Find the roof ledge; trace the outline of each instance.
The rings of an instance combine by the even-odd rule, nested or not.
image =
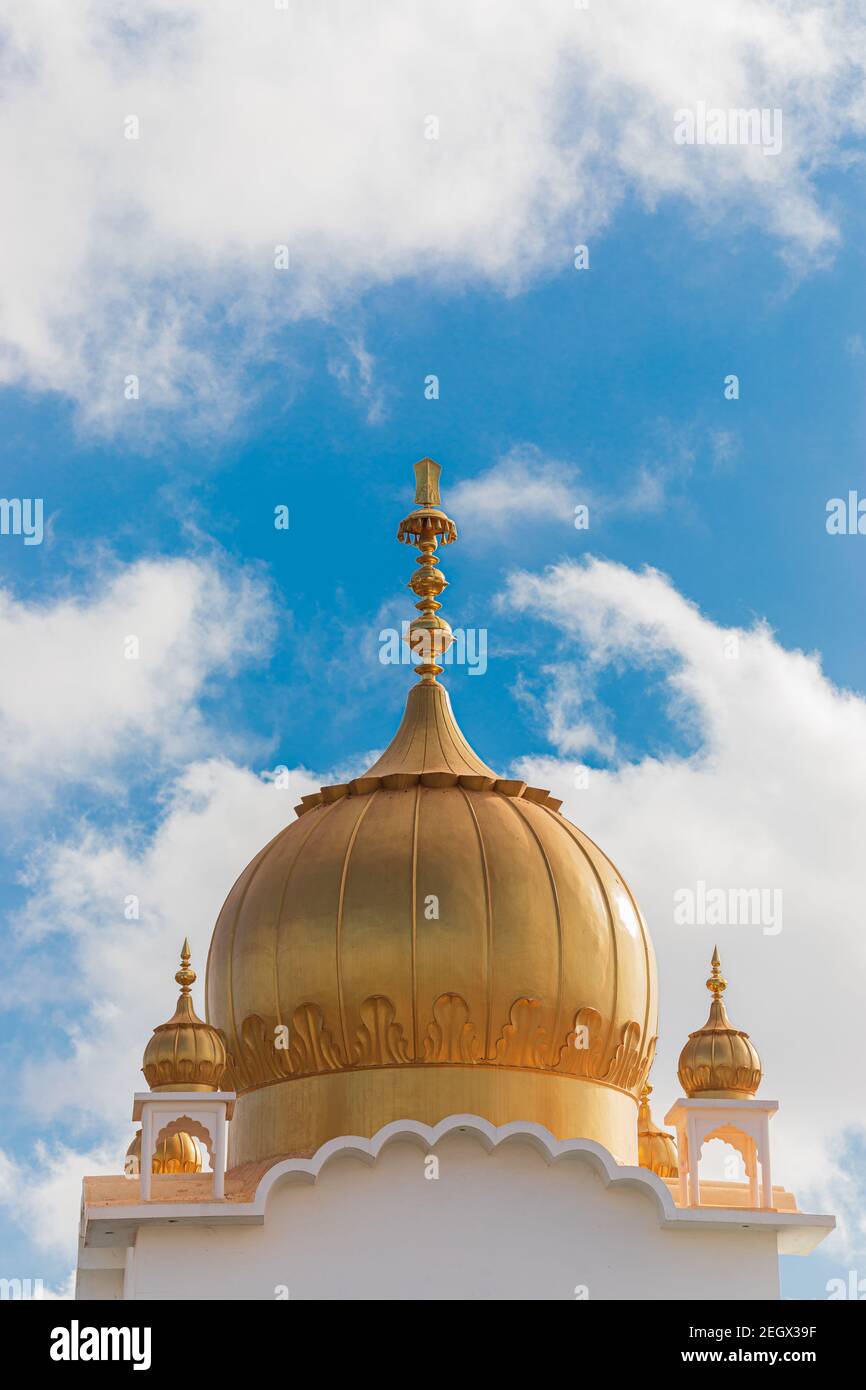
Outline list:
[[[677,1207],[665,1182],[646,1168],[619,1164],[602,1144],[586,1139],[556,1139],[547,1128],[530,1121],[515,1121],[499,1127],[474,1114],[454,1114],[431,1126],[412,1120],[397,1120],[381,1128],[372,1138],[345,1135],[327,1142],[310,1158],[278,1158],[259,1178],[248,1200],[196,1201],[177,1200],[103,1204],[85,1201],[83,1223],[86,1244],[130,1244],[138,1226],[152,1222],[184,1224],[222,1222],[263,1224],[270,1194],[281,1181],[315,1183],[323,1169],[336,1158],[352,1157],[371,1167],[385,1147],[396,1142],[410,1142],[427,1152],[447,1136],[456,1133],[470,1134],[489,1153],[507,1142],[529,1142],[547,1163],[588,1162],[606,1187],[622,1185],[638,1191],[653,1202],[660,1227],[671,1230],[763,1229],[777,1231],[780,1254],[808,1254],[835,1226],[835,1217],[795,1212],[714,1207]]]

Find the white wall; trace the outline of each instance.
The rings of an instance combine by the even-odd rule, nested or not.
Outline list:
[[[106,1301],[121,1300],[123,1296],[123,1270],[111,1269],[87,1268],[77,1270],[75,1298],[80,1301]]]
[[[775,1232],[730,1228],[718,1231],[661,1230],[654,1198],[632,1189],[605,1187],[585,1157],[569,1156],[551,1167],[524,1138],[506,1142],[489,1155],[472,1135],[452,1134],[438,1143],[439,1178],[426,1180],[424,1151],[400,1141],[385,1147],[372,1168],[347,1155],[331,1160],[312,1187],[281,1180],[271,1193],[264,1226],[181,1226],[141,1228],[135,1252],[134,1296],[139,1299],[273,1299],[278,1286],[286,1286],[292,1299],[574,1299],[576,1286],[587,1285],[590,1299],[716,1298],[778,1298],[778,1258]]]

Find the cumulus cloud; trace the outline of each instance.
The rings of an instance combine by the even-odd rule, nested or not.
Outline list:
[[[691,512],[693,504],[687,489],[698,463],[715,472],[730,466],[739,448],[738,436],[732,430],[703,430],[698,423],[679,425],[661,417],[645,426],[647,439],[634,468],[626,472],[615,490],[597,485],[575,461],[551,457],[529,441],[513,446],[488,468],[448,489],[448,506],[463,525],[471,525],[478,541],[497,541],[517,523],[523,528],[564,525],[590,530],[598,519],[659,514],[668,506]]]
[[[70,781],[105,782],[124,756],[135,750],[137,759],[182,760],[201,752],[208,728],[199,703],[214,675],[228,673],[267,650],[274,629],[273,608],[266,585],[251,573],[206,560],[174,559],[141,561],[94,580],[89,593],[28,603],[0,590],[0,640],[7,669],[15,675],[0,686],[0,780],[37,800],[50,796],[59,784]]]
[[[363,403],[368,424],[373,425],[381,424],[387,416],[386,394],[381,384],[377,381],[375,358],[366,348],[360,335],[350,335],[346,338],[343,352],[334,350],[329,358],[328,369],[346,396],[355,396]]]
[[[49,840],[33,855],[27,877],[28,898],[4,946],[6,967],[0,1005],[39,1016],[43,1051],[19,1072],[17,1093],[9,1098],[19,1119],[65,1137],[40,1140],[30,1151],[0,1152],[0,1203],[31,1237],[35,1249],[53,1257],[74,1257],[81,1179],[85,1174],[119,1173],[133,1129],[129,1116],[133,1092],[144,1085],[140,1070],[143,1049],[155,1025],[171,1015],[178,991],[173,979],[183,938],[188,935],[198,980],[192,991],[198,1012],[204,1017],[204,973],[213,925],[236,876],[264,845],[294,817],[293,808],[304,795],[337,776],[333,769],[321,776],[303,769],[272,768],[256,773],[223,758],[192,762],[167,788],[158,825],[152,832],[131,832],[116,824],[87,826],[65,840]],[[356,764],[345,775],[357,775]]]
[[[549,459],[536,446],[525,444],[513,448],[488,469],[472,478],[464,480],[448,490],[448,507],[464,525],[472,525],[481,540],[498,538],[516,520],[528,525],[535,522],[574,525],[576,506],[594,504],[594,496],[582,481],[579,469],[569,461]]]
[[[177,995],[173,977],[183,938],[188,935],[198,979],[193,996],[202,1017],[204,972],[212,928],[229,888],[245,865],[292,817],[294,804],[323,781],[302,769],[256,774],[224,759],[193,762],[171,785],[155,832],[134,837],[118,826],[90,827],[64,842],[49,842],[32,858],[29,879],[30,895],[5,950],[10,987],[4,989],[3,1005],[40,1014],[44,1051],[21,1071],[15,1104],[18,1115],[56,1132],[59,1123],[66,1138],[41,1142],[27,1155],[0,1155],[0,1201],[29,1232],[37,1249],[73,1256],[82,1176],[120,1170],[133,1127],[129,1118],[132,1093],[142,1087],[141,1054],[154,1026],[170,1016]],[[102,1137],[97,1145],[85,1139],[94,1131]],[[131,897],[137,916],[126,916]]]
[[[521,672],[515,684],[513,694],[525,706],[536,721],[545,724],[548,738],[561,755],[584,757],[591,755],[607,760],[615,757],[617,749],[616,737],[611,728],[610,714],[596,694],[591,673],[583,676],[567,663],[550,663],[539,667],[537,680],[531,680]]]
[[[815,176],[863,126],[864,19],[844,0],[825,5],[742,0],[711,8],[679,0],[642,5],[616,0],[582,9],[561,0],[459,3],[292,0],[284,9],[211,0],[146,0],[120,19],[113,3],[69,6],[12,0],[3,13],[4,89],[0,152],[8,187],[0,284],[0,380],[73,396],[90,425],[142,421],[142,409],[198,403],[201,419],[218,429],[240,408],[244,362],[265,356],[270,331],[308,317],[336,321],[350,298],[403,275],[459,283],[472,276],[509,291],[570,264],[571,246],[599,234],[627,193],[653,206],[662,198],[679,198],[700,218],[752,221],[806,260],[827,253],[839,231],[816,194]],[[682,146],[674,142],[675,112],[702,102],[723,107],[781,108],[784,116],[783,149],[771,158],[757,146]],[[140,400],[125,399],[125,378],[139,377]]]
[[[861,907],[862,810],[866,768],[866,700],[832,685],[815,656],[785,649],[763,622],[748,629],[726,629],[707,618],[661,574],[589,558],[585,563],[563,563],[542,574],[512,574],[505,599],[510,609],[551,623],[561,639],[561,656],[579,667],[578,691],[617,670],[664,687],[670,724],[695,748],[691,753],[623,759],[614,754],[607,767],[591,768],[585,789],[575,763],[560,756],[527,757],[518,764],[523,775],[564,798],[564,811],[610,853],[626,875],[647,915],[661,965],[661,1040],[654,1073],[660,1117],[677,1092],[676,1061],[688,1032],[703,1023],[709,1000],[702,983],[717,938],[729,984],[731,1018],[751,1033],[766,1066],[762,1093],[781,1102],[773,1127],[776,1153],[775,1179],[849,1215],[848,1239],[863,1245],[866,1235],[855,1199],[856,1175],[851,1171],[852,1134],[863,1134],[860,1020],[850,992],[866,967]],[[709,887],[781,889],[782,929],[778,934],[753,926],[676,925],[673,895],[701,881]],[[563,750],[561,686],[552,686],[551,731]]]
[[[51,1148],[40,1142],[26,1162],[19,1162],[0,1151],[0,1204],[12,1212],[15,1220],[29,1235],[36,1250],[43,1254],[74,1257],[77,1233],[75,1215],[80,1206],[83,1176],[115,1173],[119,1172],[117,1147],[107,1143],[85,1152],[60,1143]],[[58,1289],[44,1288],[40,1296],[49,1299],[73,1297],[74,1274]]]

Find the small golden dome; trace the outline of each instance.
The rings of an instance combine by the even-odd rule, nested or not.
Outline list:
[[[152,1171],[154,1175],[167,1174],[188,1174],[201,1172],[203,1165],[203,1156],[199,1141],[194,1136],[182,1131],[159,1138],[152,1160]],[[136,1133],[127,1151],[125,1168],[128,1173],[140,1173],[142,1133],[140,1128]]]
[[[225,1046],[218,1030],[202,1020],[195,1013],[190,995],[191,985],[196,981],[196,972],[190,968],[190,945],[185,939],[181,954],[181,967],[174,977],[181,988],[175,1012],[171,1019],[156,1028],[145,1050],[142,1070],[151,1090],[219,1091],[227,1060]]]
[[[646,1082],[641,1090],[638,1117],[638,1164],[652,1171],[662,1178],[674,1177],[678,1176],[678,1161],[676,1144],[674,1138],[668,1131],[658,1128],[653,1119],[649,1104],[649,1096],[654,1088]]]
[[[718,950],[714,947],[711,976],[705,983],[713,996],[709,1016],[703,1028],[691,1034],[680,1055],[678,1069],[679,1079],[687,1096],[723,1099],[753,1098],[762,1080],[762,1068],[760,1058],[747,1033],[734,1027],[728,1018],[722,997],[728,982],[722,977]]]

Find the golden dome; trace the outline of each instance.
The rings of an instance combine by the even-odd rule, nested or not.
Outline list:
[[[706,984],[712,995],[709,1017],[703,1028],[691,1034],[680,1055],[678,1067],[679,1080],[687,1096],[723,1099],[753,1098],[762,1080],[762,1068],[760,1058],[747,1033],[734,1027],[728,1018],[722,997],[728,982],[722,977],[718,949],[714,948],[711,966],[711,975]]]
[[[196,979],[196,972],[190,968],[190,945],[185,939],[181,954],[181,967],[174,977],[181,988],[175,1012],[171,1019],[156,1028],[145,1049],[142,1070],[151,1090],[218,1091],[226,1065],[225,1045],[217,1030],[196,1016],[190,995],[191,987]]]
[[[281,1154],[306,1154],[337,1134],[371,1134],[395,1118],[434,1123],[452,1113],[478,1113],[492,1122],[537,1121],[559,1136],[596,1138],[625,1162],[636,1161],[636,1098],[654,1055],[657,1003],[654,955],[643,917],[617,868],[590,839],[560,814],[558,800],[518,779],[502,779],[473,752],[456,723],[435,659],[447,646],[442,625],[432,646],[423,651],[417,632],[409,640],[424,660],[394,741],[363,776],[303,798],[297,816],[245,869],[227,898],[215,927],[207,968],[207,1018],[224,1035],[230,1058],[225,1082],[240,1093],[230,1131],[230,1162],[238,1163]],[[417,525],[421,573],[412,584],[428,617],[444,582],[438,573],[428,585],[436,542],[410,517],[401,529]],[[437,466],[426,460],[415,468],[424,509],[438,508]]]
[[[638,1117],[638,1164],[652,1171],[662,1178],[678,1176],[678,1160],[675,1139],[668,1131],[658,1128],[653,1119],[649,1103],[649,1096],[654,1088],[646,1082],[641,1090]]]
[[[194,1136],[182,1131],[159,1138],[152,1159],[152,1174],[184,1174],[201,1172],[203,1165],[203,1156],[199,1141]],[[136,1133],[127,1151],[126,1172],[140,1173],[142,1133],[140,1128]]]

